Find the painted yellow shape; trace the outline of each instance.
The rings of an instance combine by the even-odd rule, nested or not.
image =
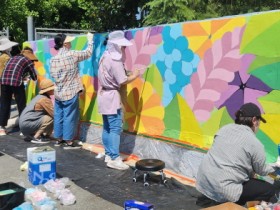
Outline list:
[[[128,99],[127,103],[126,108],[125,120],[127,121],[129,131],[152,135],[161,135],[164,129],[164,125],[163,121],[164,115],[164,109],[161,104],[161,100],[159,96],[153,89],[152,85],[147,81],[144,82],[139,78],[133,82],[127,85]]]
[[[258,14],[251,16],[247,25],[246,30],[247,34],[245,32],[245,36],[248,34],[248,38],[243,38],[242,42],[242,46],[246,46],[253,40],[257,37],[263,32],[264,32],[274,24],[280,21],[280,12],[278,11],[275,12],[270,12],[263,14],[260,15]],[[257,25],[262,26],[256,28],[256,24]]]
[[[36,64],[34,65],[38,75],[43,76],[45,76],[46,72],[46,71],[42,62],[39,61],[34,63]]]
[[[81,97],[81,112],[83,116],[85,115],[87,111],[92,100],[92,98],[95,93],[94,87],[92,81],[93,83],[93,79],[92,77],[88,75],[84,75],[82,78],[82,82],[84,86],[85,89],[83,95]]]
[[[211,116],[208,121],[202,124],[201,126],[202,132],[203,130],[204,138],[205,148],[210,148],[213,142],[214,136],[219,129],[223,126],[227,124],[232,123],[234,122],[228,113],[226,107],[222,107],[221,109],[212,111]]]
[[[183,24],[183,35],[186,36],[189,42],[189,48],[191,49],[201,57],[199,58],[203,58],[205,52],[210,48],[211,48],[213,43],[219,39],[223,37],[226,32],[232,32],[235,28],[242,27],[245,25],[246,21],[245,17],[236,17],[232,18],[224,19],[206,20],[208,21],[195,22],[187,23]]]
[[[261,104],[263,108],[265,113],[268,114],[280,114],[280,91],[278,90],[273,90],[268,94],[259,98],[258,100]]]
[[[181,119],[181,131],[179,137],[180,141],[185,141],[194,145],[196,145],[201,148],[204,147],[204,142],[202,132],[197,120],[196,119],[194,114],[183,98],[178,93],[177,95],[179,108]]]
[[[36,82],[32,81],[34,80],[29,80],[28,86],[27,87],[25,91],[26,93],[27,99],[27,103],[29,103],[32,99],[32,98],[36,96]]]
[[[262,123],[260,124],[260,128],[275,144],[279,144],[280,142],[280,131],[279,127],[280,123],[280,114],[263,114],[262,116],[266,119],[267,123]]]

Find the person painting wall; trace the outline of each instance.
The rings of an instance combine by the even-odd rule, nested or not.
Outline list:
[[[256,134],[261,123],[266,123],[266,121],[261,115],[259,107],[252,103],[246,103],[240,107],[236,114],[235,124],[229,124],[224,126],[216,133],[213,145],[203,159],[198,170],[196,182],[196,189],[210,199],[220,203],[227,202],[228,201],[243,205],[248,201],[272,201],[275,197],[277,189],[271,184],[265,181],[254,178],[256,174],[263,176],[265,176],[275,172],[280,166],[280,159],[275,163],[267,164],[264,148],[261,142],[257,139]]]

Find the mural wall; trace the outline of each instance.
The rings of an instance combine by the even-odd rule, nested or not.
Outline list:
[[[129,132],[155,138],[185,147],[193,147],[206,150],[211,146],[215,132],[224,125],[234,121],[234,113],[243,103],[252,102],[257,104],[264,113],[264,117],[268,123],[261,125],[257,136],[265,146],[269,163],[278,157],[277,146],[280,141],[280,73],[280,43],[278,39],[280,32],[280,10],[263,13],[255,13],[246,15],[164,25],[152,27],[135,29],[126,31],[126,37],[134,44],[126,49],[125,67],[130,70],[140,69],[141,75],[137,80],[127,86],[128,90],[124,129]],[[95,44],[94,55],[89,59],[80,63],[81,76],[85,91],[80,98],[81,121],[102,124],[102,119],[97,110],[96,95],[98,87],[97,75],[98,71],[98,62],[105,49],[103,44],[106,34],[95,34],[94,40]],[[44,77],[50,78],[49,71],[49,60],[56,52],[53,40],[41,40],[34,42],[26,42],[25,45],[29,45],[35,50],[39,60],[36,66],[40,79]],[[86,48],[86,36],[78,36],[72,45],[74,49],[80,50]],[[27,89],[29,99],[33,97],[36,92],[36,83],[30,83]]]

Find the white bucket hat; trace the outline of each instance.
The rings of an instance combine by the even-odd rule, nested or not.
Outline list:
[[[0,37],[0,51],[4,51],[13,47],[14,46],[18,45],[18,44],[17,42],[13,42],[8,39],[9,38],[4,37]]]
[[[124,32],[122,31],[113,31],[115,32],[111,32],[108,37],[107,50],[111,56],[112,59],[117,60],[121,60],[123,55],[122,54],[121,46],[131,46],[132,44],[131,42],[124,37]]]
[[[115,31],[113,32],[112,32],[109,34],[108,41],[109,42],[113,43],[119,46],[131,46],[132,44],[131,42],[124,37],[124,32],[122,31]]]

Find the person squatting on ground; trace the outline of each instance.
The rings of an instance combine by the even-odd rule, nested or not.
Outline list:
[[[265,181],[253,178],[255,174],[263,176],[273,173],[280,167],[280,161],[267,165],[264,147],[255,135],[260,125],[260,122],[267,123],[261,115],[260,109],[254,103],[246,103],[236,113],[235,124],[230,124],[223,127],[216,133],[213,144],[203,159],[199,167],[196,180],[196,189],[209,198],[217,202],[221,203],[230,201],[238,204],[243,205],[248,201],[253,201],[257,200],[262,201],[269,201],[275,199],[276,189],[272,184]]]
[[[37,77],[36,72],[34,66],[34,62],[38,60],[36,56],[33,54],[33,50],[29,47],[25,47],[21,52],[21,54],[13,57],[7,62],[2,74],[0,81],[1,85],[1,100],[0,105],[1,103],[0,122],[0,136],[6,135],[5,127],[7,124],[10,114],[11,105],[12,99],[12,95],[14,95],[18,110],[20,116],[22,112],[26,105],[26,96],[25,92],[24,79],[30,76],[32,80],[36,81]]]
[[[103,55],[100,60],[99,65],[98,76],[100,87],[98,91],[98,105],[99,113],[102,114],[103,120],[103,128],[102,139],[105,150],[105,161],[108,167],[120,170],[125,170],[129,168],[129,166],[123,163],[119,153],[120,137],[122,130],[122,115],[123,115],[121,99],[119,90],[121,86],[131,82],[136,79],[139,75],[139,70],[134,70],[130,76],[127,76],[124,67],[123,63],[123,59],[124,51],[126,46],[130,46],[133,44],[124,37],[124,31],[115,31],[110,33],[108,38],[107,47]]]
[[[52,102],[51,97],[54,93],[54,85],[52,81],[48,79],[43,79],[40,83],[40,90],[38,95],[32,99],[30,103],[26,106],[21,115],[19,119],[19,125],[20,129],[24,136],[29,137],[29,140],[34,143],[48,143],[48,140],[44,139],[44,137],[50,137],[53,131],[53,124],[54,110]]]
[[[64,35],[66,34],[58,34],[54,39],[55,45],[55,49],[58,50],[58,54],[50,59],[50,72],[51,76],[54,80],[55,84],[55,89],[54,93],[55,97],[54,116],[54,138],[58,139],[57,145],[61,145],[63,144],[67,147],[78,148],[81,146],[74,141],[73,140],[76,134],[78,119],[79,121],[79,93],[83,91],[83,86],[79,74],[78,63],[88,58],[92,55],[93,47],[93,34],[89,33],[88,32],[87,37],[88,44],[86,49],[82,51],[71,50],[71,42],[76,38]]]

